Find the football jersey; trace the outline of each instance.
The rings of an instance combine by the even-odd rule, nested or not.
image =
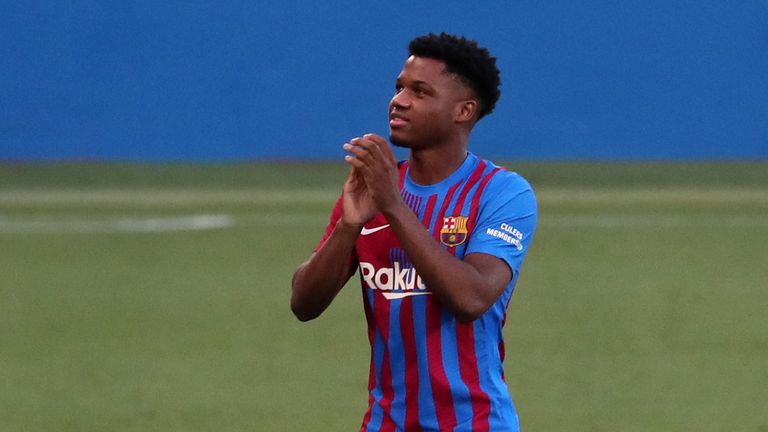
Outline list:
[[[480,318],[468,323],[459,322],[451,312],[440,304],[415,269],[384,216],[379,214],[365,225],[355,244],[354,263],[359,269],[371,351],[369,382],[369,405],[363,420],[361,431],[519,431],[517,415],[505,382],[503,369],[504,351],[502,332],[508,306],[523,260],[536,228],[537,208],[534,192],[524,178],[469,153],[462,165],[446,179],[434,185],[418,185],[409,178],[407,161],[400,164],[401,192],[403,199],[443,248],[460,259],[471,253],[485,253],[502,259],[512,271],[511,281],[496,302]],[[341,200],[339,198],[319,249],[329,236],[341,215]]]

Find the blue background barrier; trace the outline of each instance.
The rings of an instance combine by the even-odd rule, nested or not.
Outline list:
[[[1,1],[0,6],[0,160],[204,161],[341,159],[341,143],[365,132],[387,132],[386,107],[411,38],[432,31],[448,31],[477,39],[497,56],[502,75],[502,97],[495,112],[479,123],[471,141],[471,150],[486,157],[525,160],[708,160],[768,158],[768,2],[764,0],[699,1],[627,0],[477,2],[433,0],[417,2],[301,1],[131,1],[125,0]]]

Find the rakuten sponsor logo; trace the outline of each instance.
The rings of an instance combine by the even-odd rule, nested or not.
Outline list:
[[[369,288],[381,290],[383,295],[388,299],[395,299],[418,295],[426,295],[431,294],[426,287],[414,268],[401,268],[399,262],[395,262],[393,268],[388,267],[376,269],[373,264],[366,262],[360,262],[360,268],[363,279]]]

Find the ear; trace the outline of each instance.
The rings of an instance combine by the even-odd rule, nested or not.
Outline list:
[[[455,122],[460,123],[475,121],[476,116],[478,108],[478,103],[475,99],[470,99],[458,103],[457,106],[455,118]]]

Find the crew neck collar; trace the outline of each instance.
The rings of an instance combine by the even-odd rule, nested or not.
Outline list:
[[[421,185],[412,180],[410,174],[410,167],[406,168],[405,181],[408,190],[421,194],[430,194],[434,192],[451,186],[464,177],[468,176],[475,167],[479,161],[477,157],[472,152],[467,152],[467,155],[465,159],[462,163],[454,172],[444,179],[436,183],[428,185]]]

